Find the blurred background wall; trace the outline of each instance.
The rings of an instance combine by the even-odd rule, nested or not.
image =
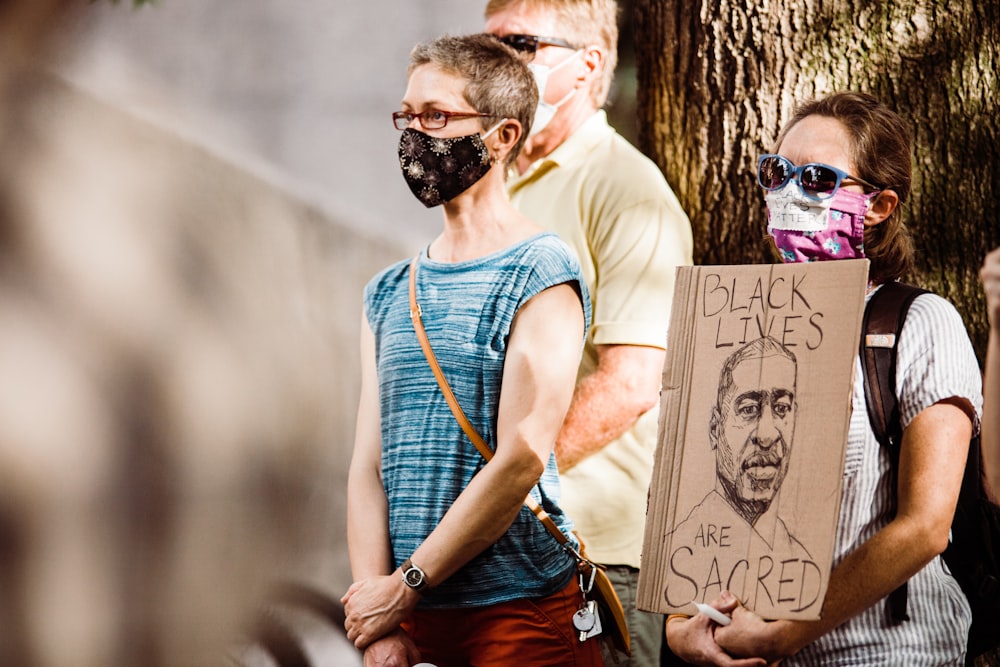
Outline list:
[[[368,0],[161,0],[143,7],[103,0],[2,0],[0,12],[0,322],[0,495],[0,663],[21,665],[216,664],[215,650],[239,636],[249,610],[266,601],[269,580],[300,581],[337,598],[351,582],[345,546],[345,489],[358,387],[357,339],[362,286],[377,269],[418,251],[440,228],[440,211],[418,204],[399,175],[395,130],[388,119],[405,91],[407,55],[416,42],[481,29],[482,2],[466,0]],[[634,137],[630,49],[624,51],[610,114],[625,136]]]
[[[271,262],[295,261],[301,293],[287,295],[304,309],[326,348],[313,370],[334,379],[324,400],[327,456],[318,459],[324,473],[311,480],[306,545],[287,566],[288,576],[306,580],[338,597],[351,582],[344,541],[346,472],[352,443],[358,383],[357,340],[362,285],[382,266],[417,251],[440,227],[440,210],[428,210],[415,201],[399,174],[396,147],[399,134],[389,121],[405,89],[408,54],[413,45],[443,33],[479,30],[482,6],[467,0],[423,0],[417,3],[310,0],[163,0],[141,7],[100,0],[66,14],[44,66],[67,84],[61,93],[102,109],[113,125],[135,127],[150,138],[135,157],[137,170],[168,162],[184,181],[184,216],[210,236],[214,226],[245,225],[247,234],[272,234],[294,245],[294,256],[275,256]],[[275,266],[256,266],[261,278]]]
[[[60,71],[83,88],[215,152],[244,168],[257,172],[325,211],[340,223],[395,239],[409,250],[421,247],[440,227],[440,212],[417,205],[399,174],[396,147],[399,134],[388,121],[405,91],[408,54],[413,45],[443,34],[481,31],[484,0],[422,0],[418,2],[326,0],[157,0],[153,5],[133,10],[125,0],[118,6],[99,0],[78,15],[71,57],[57,64]],[[622,5],[621,62],[609,109],[613,124],[628,138],[635,138],[634,70],[628,14],[630,1]]]
[[[164,0],[134,10],[126,1],[116,6],[100,0],[78,14],[73,54],[58,69],[83,88],[214,151],[242,167],[261,173],[296,195],[316,204],[341,224],[395,238],[413,249],[440,226],[440,212],[418,205],[398,174],[397,133],[388,120],[405,91],[407,58],[412,45],[446,32],[460,33],[481,30],[482,4],[476,0],[423,0],[419,2],[323,0]]]

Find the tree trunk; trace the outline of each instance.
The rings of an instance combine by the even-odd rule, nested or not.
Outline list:
[[[1000,50],[1000,6],[999,2],[912,0],[864,2],[860,0],[634,0],[640,147],[658,163],[690,216],[695,236],[695,262],[703,265],[771,261],[763,240],[766,224],[762,194],[753,177],[757,155],[768,151],[796,102],[850,88],[875,94],[909,122],[914,139],[914,190],[904,212],[917,246],[917,270],[906,279],[929,288],[954,302],[965,319],[982,362],[988,327],[978,270],[987,251],[1000,244],[1000,143],[996,72]]]

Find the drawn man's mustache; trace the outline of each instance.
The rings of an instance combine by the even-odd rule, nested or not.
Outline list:
[[[755,454],[743,462],[741,466],[743,470],[753,467],[773,466],[776,467],[780,466],[781,461],[781,457],[771,452],[763,452]]]

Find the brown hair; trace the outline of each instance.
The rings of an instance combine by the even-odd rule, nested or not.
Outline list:
[[[899,198],[899,204],[887,218],[877,225],[864,228],[865,253],[871,262],[870,277],[874,283],[879,284],[900,278],[912,268],[914,250],[911,236],[903,221],[902,207],[911,192],[911,133],[901,117],[874,97],[866,93],[847,91],[832,94],[824,98],[805,102],[796,107],[792,117],[785,125],[778,136],[776,146],[780,146],[789,129],[807,116],[816,115],[833,118],[841,122],[851,138],[849,155],[857,176],[884,189],[892,189]]]
[[[484,13],[487,19],[500,12],[519,6],[553,12],[557,18],[560,34],[545,36],[562,38],[575,45],[599,45],[605,53],[602,76],[591,89],[591,98],[596,108],[602,107],[607,100],[617,64],[618,22],[618,6],[616,0],[488,0]]]
[[[408,75],[422,65],[433,64],[466,80],[464,97],[477,112],[487,114],[493,117],[480,119],[484,130],[504,118],[517,119],[522,125],[522,136],[506,158],[508,166],[516,159],[528,135],[538,100],[538,91],[533,76],[525,63],[514,50],[486,34],[474,34],[463,36],[443,36],[429,43],[417,45],[411,52]]]

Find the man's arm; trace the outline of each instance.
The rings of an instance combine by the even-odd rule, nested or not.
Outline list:
[[[560,472],[569,470],[585,458],[597,452],[623,434],[646,412],[657,405],[665,352],[661,348],[630,345],[598,345],[597,350],[597,370],[579,381],[563,426],[559,434],[555,450]]]
[[[622,178],[596,180],[593,186],[603,192],[612,191],[616,194],[601,202],[601,212],[591,211],[586,216],[585,233],[599,277],[592,299],[595,305],[593,339],[596,344],[596,368],[580,379],[569,412],[555,448],[560,472],[565,472],[600,450],[629,430],[641,416],[657,405],[665,355],[665,345],[677,266],[692,264],[692,241],[689,221],[672,193],[662,186],[662,175],[655,174],[656,186],[644,177],[624,182]]]
[[[945,549],[965,467],[965,452],[973,429],[970,417],[957,401],[942,401],[927,408],[917,415],[904,431],[899,463],[898,508],[896,517],[873,537],[847,556],[832,572],[820,621],[797,621],[785,620],[766,622],[741,607],[735,610],[730,626],[716,628],[715,637],[721,647],[732,655],[761,655],[769,660],[791,656],[813,641],[881,600],[925,566]]]

